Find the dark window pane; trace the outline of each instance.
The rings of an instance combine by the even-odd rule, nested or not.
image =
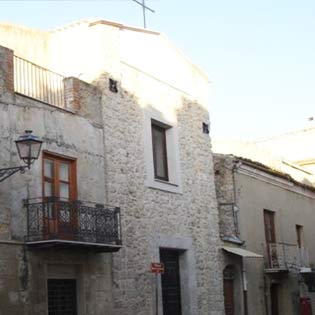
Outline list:
[[[152,124],[152,140],[153,148],[154,168],[155,176],[156,178],[168,181],[167,156],[166,145],[166,134],[165,136],[166,131],[165,129],[159,126]]]

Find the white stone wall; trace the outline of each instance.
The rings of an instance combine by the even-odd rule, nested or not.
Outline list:
[[[172,240],[190,239],[191,244],[192,258],[195,262],[194,275],[195,281],[187,299],[196,301],[196,306],[189,306],[186,314],[223,314],[222,278],[219,269],[219,244],[218,221],[209,136],[202,133],[202,121],[208,121],[208,113],[199,105],[181,95],[181,102],[168,104],[168,110],[172,109],[177,121],[181,178],[181,193],[174,193],[146,186],[146,163],[151,162],[145,159],[144,125],[146,108],[139,106],[139,99],[119,86],[119,93],[115,94],[106,90],[107,76],[105,74],[98,86],[103,90],[103,111],[105,135],[107,193],[109,204],[118,204],[122,210],[123,243],[124,247],[119,253],[113,255],[113,275],[114,315],[130,313],[140,315],[154,314],[154,277],[149,271],[150,263],[158,258],[155,254],[164,243],[159,243],[158,239],[168,239],[173,248],[188,250]],[[167,85],[163,95],[171,95],[175,92]]]

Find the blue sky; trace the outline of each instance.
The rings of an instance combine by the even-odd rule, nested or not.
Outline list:
[[[233,138],[248,139],[267,136],[310,126],[306,118],[315,114],[315,43],[314,39],[315,29],[315,2],[303,0],[196,0],[146,0],[148,6],[154,9],[156,13],[147,13],[148,28],[162,32],[194,62],[202,68],[209,76],[211,93],[210,105],[211,135],[215,138]],[[142,10],[133,0],[102,0],[98,1],[0,1],[0,20],[43,29],[52,29],[79,19],[94,17],[111,20],[142,27]]]

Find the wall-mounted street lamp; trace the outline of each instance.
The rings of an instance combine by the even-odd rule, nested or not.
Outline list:
[[[38,159],[41,150],[42,142],[38,137],[32,134],[32,130],[26,130],[24,135],[20,136],[15,142],[20,159],[24,161],[27,165],[22,166],[7,168],[0,169],[0,183],[6,179],[14,174],[18,172],[24,173],[26,169],[30,169],[31,164]]]

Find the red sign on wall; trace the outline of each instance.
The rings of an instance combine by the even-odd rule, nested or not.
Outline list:
[[[156,273],[160,274],[164,273],[164,265],[163,263],[159,263],[155,262],[156,263],[151,263],[151,271],[152,273]]]

